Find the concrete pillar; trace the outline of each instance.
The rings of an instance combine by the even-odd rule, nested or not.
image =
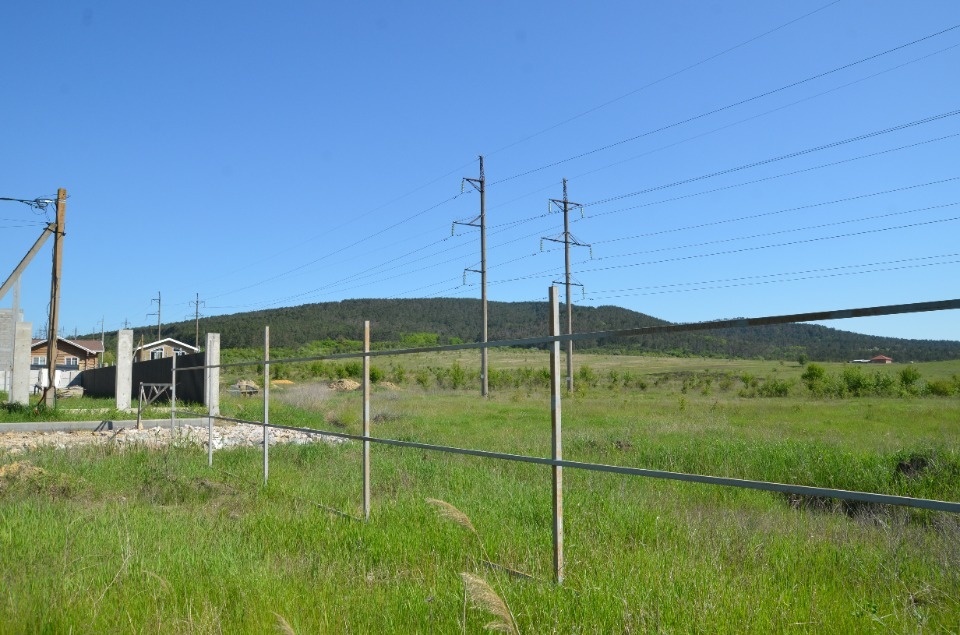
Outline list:
[[[133,344],[133,329],[123,329],[118,332],[118,346],[116,362],[116,384],[115,389],[116,409],[121,410],[128,410],[131,406],[132,384]]]
[[[9,399],[11,403],[28,404],[30,392],[30,377],[32,330],[32,323],[18,322],[15,326],[13,348],[12,382]]]
[[[205,403],[211,416],[220,416],[220,402],[219,398],[220,394],[220,367],[210,368],[210,366],[219,366],[220,362],[220,333],[206,333],[205,363],[208,367],[204,369],[205,383]]]

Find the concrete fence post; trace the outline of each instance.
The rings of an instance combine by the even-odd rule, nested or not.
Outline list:
[[[552,437],[552,460],[557,461],[562,460],[561,392],[560,351],[560,342],[554,339],[550,344],[551,402]],[[554,568],[556,582],[561,585],[564,579],[563,524],[563,508],[562,467],[555,464],[552,468],[553,524]],[[550,335],[554,337],[560,335],[559,305],[557,286],[551,286],[549,290],[550,318]]]
[[[119,331],[118,336],[115,384],[115,392],[116,408],[121,411],[130,409],[131,405],[132,387],[133,341],[133,329],[124,329]]]
[[[268,483],[269,467],[269,445],[270,439],[269,416],[270,369],[269,358],[270,360],[270,349],[269,326],[265,326],[264,336],[263,393],[263,471],[264,485]]]
[[[370,350],[370,321],[364,321],[364,329],[363,350],[364,354],[362,365],[363,372],[362,381],[362,433],[364,438],[362,452],[363,510],[364,519],[369,520],[371,506],[370,501],[371,490],[370,485],[370,388],[370,358],[368,354]]]
[[[207,333],[206,339],[204,379],[205,391],[205,397],[204,402],[208,409],[209,416],[216,417],[220,415],[220,342],[220,333]]]
[[[25,405],[29,403],[29,390],[31,351],[31,343],[32,323],[20,322],[14,325],[14,340],[12,355],[12,379],[10,391],[10,402]]]

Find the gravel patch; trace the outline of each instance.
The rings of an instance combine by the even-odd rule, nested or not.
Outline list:
[[[154,427],[138,430],[134,427],[103,431],[76,430],[72,431],[14,432],[0,433],[0,454],[5,453],[16,455],[41,446],[50,446],[60,449],[82,445],[101,444],[134,445],[152,447],[164,447],[172,442],[179,445],[194,445],[207,448],[208,427],[184,425],[172,432],[169,428]],[[212,443],[214,450],[233,447],[263,447],[263,430],[261,426],[249,424],[214,425]],[[310,433],[281,429],[270,429],[270,445],[280,444],[341,443],[343,439],[317,433]]]

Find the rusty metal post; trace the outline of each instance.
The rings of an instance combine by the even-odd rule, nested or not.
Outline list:
[[[365,353],[363,360],[362,391],[362,434],[364,438],[362,452],[362,471],[363,491],[362,500],[364,520],[369,520],[371,491],[370,484],[370,390],[370,358],[368,354],[370,350],[370,321],[364,321],[363,352]]]
[[[551,458],[555,461],[562,460],[561,394],[560,345],[559,341],[555,340],[550,343],[551,403],[552,437],[552,449]],[[563,507],[562,466],[552,465],[553,523],[554,570],[556,582],[562,585],[564,577],[563,534]],[[550,286],[549,291],[550,317],[550,336],[558,336],[560,332],[558,290],[556,286]]]

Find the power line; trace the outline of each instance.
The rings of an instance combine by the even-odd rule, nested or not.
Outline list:
[[[498,153],[525,142],[613,104],[682,74],[754,42],[839,3],[841,0],[836,0],[762,33],[684,67],[661,77],[615,98],[588,109],[568,118],[489,153],[490,155]]]
[[[959,201],[931,206],[852,219],[796,228],[778,230],[750,235],[719,239],[697,243],[646,250],[605,256],[595,259],[600,261],[626,257],[693,248],[772,236],[855,223],[939,209],[959,205]]]
[[[802,271],[733,278],[708,281],[684,283],[627,289],[601,291],[587,299],[591,301],[618,298],[692,292],[782,283],[893,271],[960,263],[960,259],[941,262],[930,262],[892,267],[886,267],[856,271],[845,271],[849,269],[858,269],[868,267],[879,267],[884,265],[960,256],[960,254],[948,254],[939,256],[932,256],[868,264],[850,265]],[[645,289],[655,289],[651,291],[635,293],[620,293],[628,291],[638,291]],[[788,279],[765,279],[768,278],[780,278],[785,276],[802,276]],[[840,272],[818,275],[808,275],[821,272]],[[694,285],[712,285],[698,287]]]
[[[856,232],[756,246],[708,253],[683,256],[604,267],[583,270],[582,273],[593,273],[658,264],[683,261],[769,249],[854,237],[896,230],[913,228],[960,220],[960,217],[946,218],[882,228],[873,229]],[[554,270],[550,269],[518,277],[500,280],[491,281],[490,284],[500,284],[542,277]]]
[[[960,28],[960,23],[947,28],[886,50],[782,86],[778,88],[758,94],[694,116],[636,135],[535,168],[503,178],[491,184],[495,186],[500,184],[603,151],[688,123],[752,102],[827,76],[934,38]]]
[[[210,300],[220,297],[259,286],[286,276],[290,274],[308,267],[348,250],[400,226],[408,222],[458,198],[465,193],[461,193],[446,199],[376,232],[308,262],[252,284],[210,296]]]
[[[863,194],[787,208],[766,212],[752,214],[691,225],[604,240],[596,241],[596,244],[602,244],[649,237],[716,226],[718,225],[757,219],[792,212],[859,200],[893,193],[897,193],[919,188],[960,180],[960,175],[948,178]]]
[[[937,121],[960,114],[960,110],[952,110],[905,123],[836,141],[741,165],[677,181],[603,199],[585,205],[590,206],[611,202],[669,188],[765,165],[837,147]]]

